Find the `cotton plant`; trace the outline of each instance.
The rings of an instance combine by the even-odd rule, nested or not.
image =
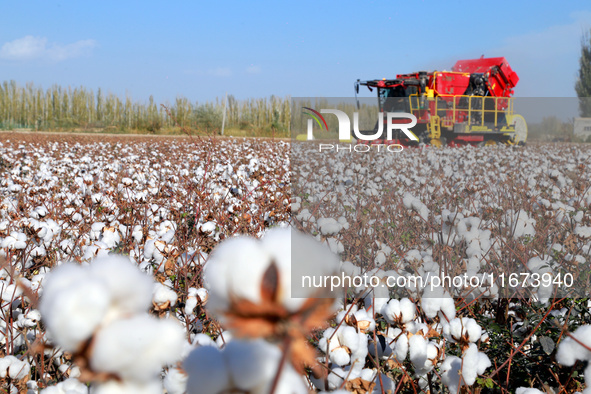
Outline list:
[[[69,263],[65,263],[51,271],[43,283],[43,290],[39,305],[39,309],[51,341],[64,350],[73,354],[74,359],[83,370],[82,378],[96,381],[94,392],[135,390],[140,393],[143,387],[162,387],[158,377],[163,366],[177,361],[184,342],[184,333],[179,323],[169,319],[160,320],[146,313],[151,304],[154,286],[152,279],[141,272],[123,257],[110,256],[95,260],[85,266]]]
[[[383,306],[380,312],[384,317],[388,323],[399,326],[402,326],[410,322],[415,319],[416,308],[415,304],[407,298],[400,299],[402,300],[395,299],[391,299],[387,304]]]
[[[455,318],[450,321],[443,324],[443,334],[446,339],[452,343],[458,343],[462,348],[466,348],[472,344],[480,340],[483,332],[481,327],[474,319],[466,317]]]
[[[11,355],[0,358],[0,378],[7,378],[7,377],[16,381],[21,380],[25,378],[29,375],[31,367],[28,361],[25,359],[22,360],[14,356]]]
[[[39,391],[39,394],[89,394],[89,389],[87,385],[74,378],[69,378],[52,386],[46,388]]]
[[[484,353],[479,351],[476,345],[472,343],[463,352],[461,358],[456,356],[447,356],[441,366],[441,380],[446,385],[450,392],[455,393],[459,391],[460,387],[465,386],[472,386],[476,381],[477,376],[482,374],[492,365],[490,359]]]
[[[329,295],[321,292],[314,288],[302,288],[298,298],[292,297],[292,271],[296,275],[311,274],[322,275],[337,274],[339,266],[338,259],[324,246],[309,237],[289,228],[279,228],[268,231],[260,240],[248,237],[238,237],[229,239],[220,244],[212,254],[205,266],[205,274],[204,278],[209,295],[206,309],[212,313],[238,338],[265,338],[273,342],[285,337],[290,338],[291,354],[291,363],[296,370],[302,371],[304,366],[316,366],[315,351],[307,344],[306,335],[313,329],[326,324],[326,320],[334,310],[334,301],[329,298],[316,298]]]
[[[319,331],[286,335],[278,329],[262,330],[270,324],[245,324],[255,335],[276,348],[264,353],[276,364],[275,354],[285,354],[284,338],[305,338],[316,346],[316,353],[298,352],[295,346],[304,342],[291,339],[290,353],[310,354],[309,363],[329,366],[322,373],[303,371],[291,357],[284,363],[293,369],[286,375],[309,380],[319,390],[334,390],[395,391],[401,381],[425,392],[438,377],[450,389],[464,390],[486,364],[479,349],[487,337],[469,334],[477,328],[463,320],[477,315],[466,314],[465,301],[477,303],[482,296],[496,298],[500,292],[490,282],[478,290],[461,287],[426,289],[410,285],[395,290],[386,287],[386,278],[430,277],[451,268],[442,260],[442,250],[454,257],[453,273],[483,276],[498,261],[512,263],[506,252],[509,247],[528,258],[519,262],[519,269],[534,273],[557,273],[558,265],[583,267],[589,262],[590,191],[577,189],[589,176],[590,151],[581,146],[533,148],[419,148],[394,157],[377,157],[369,169],[363,156],[339,153],[339,157],[306,157],[303,163],[296,162],[295,146],[285,141],[247,141],[228,139],[214,143],[151,142],[19,143],[2,140],[0,155],[6,167],[0,178],[0,255],[8,270],[0,272],[2,307],[7,319],[0,319],[0,340],[10,355],[31,365],[30,379],[72,379],[44,390],[72,391],[89,378],[91,350],[64,352],[63,348],[43,349],[45,367],[43,375],[28,351],[37,338],[56,344],[61,335],[45,331],[48,323],[39,324],[39,307],[33,303],[63,261],[76,260],[87,271],[95,259],[107,258],[117,250],[129,254],[129,259],[161,284],[147,286],[144,308],[127,316],[109,306],[90,336],[94,344],[103,329],[123,319],[151,326],[155,322],[144,313],[179,317],[186,336],[177,359],[185,359],[195,348],[214,347],[226,361],[237,353],[224,351],[231,343],[258,342],[240,330],[240,323],[253,320],[254,311],[273,304],[274,319],[288,323],[307,312],[303,304],[289,309],[282,290],[263,298],[254,290],[239,294],[240,300],[228,298],[227,307],[210,309],[210,294],[213,289],[201,277],[201,270],[217,259],[208,257],[222,238],[248,232],[256,245],[265,244],[265,227],[296,221],[344,260],[340,267],[348,277],[367,274],[379,277],[378,287],[360,286],[330,305],[305,305],[318,313]],[[92,371],[92,390],[106,392],[185,392],[189,375],[178,362],[159,364],[158,377],[139,382],[135,372],[110,360],[107,352],[93,363],[103,369],[112,363],[127,376],[122,382],[110,378],[118,372]],[[127,333],[129,326],[115,325],[101,337],[101,345],[140,354],[142,349]],[[223,275],[268,283],[274,270]],[[535,288],[529,281],[525,286],[537,291],[535,300],[551,301],[550,286]],[[528,334],[532,327],[519,320],[511,328],[514,335]],[[340,335],[340,329],[365,339],[358,348]],[[70,302],[91,303],[86,297],[68,296],[61,303],[71,312]],[[568,318],[568,309],[551,311],[549,316],[564,323]],[[545,240],[545,223],[558,230],[562,237]],[[360,349],[342,366],[340,349]],[[307,183],[296,188],[292,176],[299,168]],[[311,338],[326,340],[334,360]],[[83,279],[92,296],[106,291]],[[529,352],[540,337],[534,335],[521,351]],[[231,258],[244,262],[243,250],[237,247]],[[37,393],[43,383],[27,382],[27,389]],[[14,383],[6,391],[22,392],[24,382]],[[515,319],[519,304],[510,303],[508,315]],[[338,332],[324,338],[326,321]],[[74,341],[73,347],[85,349],[87,337]],[[392,237],[383,237],[379,225],[387,225]],[[245,315],[231,315],[239,304]],[[377,358],[383,366],[384,375],[374,366]],[[114,342],[119,335],[128,339],[125,344]],[[223,387],[234,388],[235,381],[228,379]],[[275,261],[281,277],[287,272]],[[408,235],[401,243],[396,242],[401,233]],[[237,278],[232,291],[243,286]],[[301,298],[314,298],[311,293],[303,293]],[[473,369],[462,371],[462,363]],[[408,344],[413,337],[414,351]]]
[[[282,353],[280,348],[262,339],[234,341],[229,343],[221,350],[213,346],[201,346],[194,350],[183,363],[183,368],[187,373],[188,377],[186,385],[188,394],[206,394],[242,391],[257,394],[269,393],[274,386],[275,392],[308,393],[308,388],[302,376],[289,363],[280,368]]]
[[[432,319],[436,317],[443,321],[448,321],[455,318],[456,312],[455,302],[449,293],[442,287],[433,287],[429,286],[424,289],[421,299],[421,307],[427,317]]]
[[[587,361],[587,365],[584,374],[586,387],[582,394],[587,394],[591,393],[591,364],[588,362],[591,361],[591,325],[584,325],[579,327],[573,332],[568,334],[568,336],[559,344],[556,356],[556,361],[560,364],[566,366],[572,366],[578,361]]]
[[[352,364],[352,368],[361,370],[365,364],[365,360],[368,352],[368,338],[366,334],[358,331],[355,327],[345,325],[341,325],[337,329],[329,328],[324,331],[323,335],[318,344],[319,349],[325,353],[329,358],[330,362],[341,367]]]
[[[188,291],[187,297],[184,310],[185,314],[189,316],[194,316],[195,308],[199,305],[206,305],[207,301],[209,297],[209,292],[204,288],[197,288],[191,287]]]
[[[163,284],[159,282],[155,282],[153,289],[153,298],[152,303],[154,307],[157,311],[163,311],[175,306],[177,301],[178,297],[177,293],[172,289],[172,284],[170,283]]]

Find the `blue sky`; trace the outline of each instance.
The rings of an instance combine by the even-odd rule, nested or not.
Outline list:
[[[521,79],[516,89],[516,96],[529,97],[573,96],[582,32],[591,28],[591,1],[499,1],[491,2],[457,1],[305,1],[291,2],[269,1],[84,1],[5,1],[0,2],[0,80],[15,80],[21,84],[32,82],[45,88],[55,83],[65,86],[100,87],[121,96],[128,94],[135,100],[146,101],[152,93],[158,102],[173,101],[179,94],[193,101],[213,100],[227,92],[238,98],[281,96],[352,96],[354,80],[381,78],[419,70],[449,69],[457,59],[485,56],[505,56]]]

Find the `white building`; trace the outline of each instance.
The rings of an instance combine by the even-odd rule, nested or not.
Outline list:
[[[574,123],[574,136],[582,139],[587,141],[587,138],[591,137],[591,118],[575,118]]]

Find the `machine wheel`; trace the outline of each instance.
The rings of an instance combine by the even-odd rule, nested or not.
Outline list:
[[[508,116],[507,121],[509,125],[514,124],[515,130],[515,137],[513,143],[515,144],[522,145],[526,143],[528,131],[527,124],[525,120],[522,115],[516,114]]]
[[[497,144],[497,141],[490,139],[492,140],[483,141],[478,143],[477,146],[480,147],[489,146],[493,146]]]
[[[447,141],[445,137],[440,137],[442,138],[435,138],[430,140],[430,145],[438,148],[447,145]]]

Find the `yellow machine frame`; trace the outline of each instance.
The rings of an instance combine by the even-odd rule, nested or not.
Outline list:
[[[507,120],[513,113],[513,98],[503,97],[492,97],[472,96],[440,95],[436,97],[425,95],[412,94],[409,98],[410,112],[419,119],[424,119],[425,111],[429,114],[427,126],[431,139],[440,139],[442,127],[452,130],[456,124],[465,124],[464,133],[490,133],[510,135],[515,133],[514,125],[505,123],[499,129],[499,115],[504,114]],[[459,112],[466,116],[467,121],[459,122]],[[430,105],[434,100],[435,108],[432,113]],[[485,122],[485,114],[487,119],[494,118],[494,122]],[[460,101],[464,101],[463,105],[459,105]],[[503,105],[506,109],[498,109]],[[488,103],[492,102],[494,106]]]

